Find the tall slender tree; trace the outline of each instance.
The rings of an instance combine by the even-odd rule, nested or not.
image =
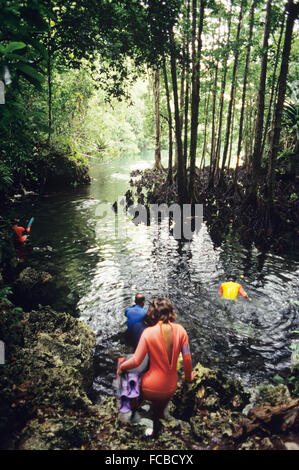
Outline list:
[[[170,55],[171,71],[172,83],[174,106],[175,133],[177,149],[178,157],[177,180],[179,203],[184,204],[187,200],[186,172],[184,166],[183,151],[181,129],[181,123],[179,105],[178,87],[177,78],[177,54],[173,29],[170,33],[170,40],[171,48]]]
[[[268,42],[270,31],[271,10],[272,4],[272,0],[268,0],[266,7],[266,14],[262,50],[262,54],[260,74],[259,87],[257,101],[257,116],[255,124],[255,133],[254,148],[252,157],[251,176],[251,184],[249,190],[249,196],[252,201],[256,201],[256,194],[261,170],[262,154],[261,156],[264,116],[265,102],[266,80],[267,70],[268,48]]]
[[[203,147],[201,161],[200,166],[201,170],[204,166],[207,148],[207,132],[209,113],[209,104],[211,92],[211,85],[208,90],[207,94],[205,98],[204,113],[205,117],[204,128],[204,134]],[[212,159],[210,155],[210,168],[211,166]]]
[[[249,29],[248,43],[247,48],[243,81],[242,97],[242,101],[240,114],[239,129],[237,149],[237,155],[236,166],[234,176],[234,185],[236,188],[239,167],[241,150],[242,146],[243,132],[244,117],[245,109],[246,98],[248,75],[250,61],[251,47],[252,38],[253,34],[254,16],[257,0],[253,0],[252,3],[250,12]]]
[[[230,97],[228,108],[226,130],[224,147],[222,161],[222,166],[220,175],[219,184],[223,183],[225,163],[226,163],[229,146],[232,116],[234,99],[237,85],[236,81],[238,65],[239,58],[240,52],[240,36],[244,10],[247,2],[246,0],[242,0],[241,3],[238,21],[234,59],[232,78]]]
[[[228,31],[226,37],[226,46],[224,51],[223,68],[223,74],[221,84],[220,95],[219,112],[218,127],[217,138],[217,142],[215,154],[213,157],[212,164],[210,168],[209,183],[209,187],[213,186],[215,181],[215,177],[217,173],[220,157],[221,142],[222,130],[223,117],[224,105],[224,98],[226,86],[226,82],[228,67],[228,60],[230,48],[229,45],[230,41],[231,29],[232,17],[233,1],[231,1],[229,14],[228,21]]]
[[[286,91],[286,87],[290,54],[292,41],[292,35],[295,21],[298,17],[299,11],[299,5],[297,1],[296,5],[293,0],[288,0],[286,7],[286,11],[288,16],[286,24],[285,35],[280,72],[278,82],[278,95],[275,107],[274,120],[274,130],[271,145],[271,149],[269,159],[267,179],[267,202],[270,207],[273,205],[273,195],[275,183],[275,171],[277,158],[280,146],[280,138],[282,114]]]
[[[188,0],[187,4],[186,21],[186,32],[184,38],[185,38],[184,51],[185,56],[184,58],[186,65],[185,95],[184,108],[184,142],[183,151],[184,165],[186,169],[187,163],[188,141],[188,119],[189,107],[190,81],[189,76],[190,78],[190,63],[189,65],[190,59],[189,51],[190,33],[190,29],[189,25],[190,21],[190,0]]]
[[[211,151],[210,156],[212,162],[214,159],[215,150],[216,144],[216,134],[215,130],[216,122],[216,105],[217,93],[218,79],[219,59],[217,55],[217,57],[215,66],[214,77],[214,83],[212,93],[212,121],[211,125],[212,129],[211,138]],[[221,20],[221,12],[219,15],[218,24],[218,36],[217,45],[219,51],[220,43]]]
[[[161,135],[160,112],[160,75],[158,66],[155,66],[153,73],[153,91],[154,95],[155,113],[155,162],[154,167],[159,170],[163,169],[161,161]]]
[[[206,0],[200,0],[198,27],[197,24],[197,0],[192,0],[192,81],[191,104],[191,123],[190,146],[190,170],[189,193],[189,197],[191,201],[196,201],[195,186],[196,153],[197,143],[198,115],[200,93],[200,63],[202,44],[202,33]]]
[[[271,130],[270,132],[271,116],[273,111],[272,108],[273,102],[275,98],[277,87],[277,79],[276,75],[277,69],[281,55],[281,44],[284,28],[285,13],[283,17],[281,22],[280,33],[278,41],[277,48],[274,65],[273,70],[272,83],[271,87],[270,98],[268,106],[267,119],[266,117],[265,129],[262,142],[262,154],[263,156],[266,141],[267,137],[271,140]]]
[[[163,58],[163,71],[165,90],[167,103],[168,121],[168,174],[167,178],[170,185],[173,181],[173,142],[172,115],[170,95],[169,89],[169,85],[167,73],[167,69],[165,55]]]

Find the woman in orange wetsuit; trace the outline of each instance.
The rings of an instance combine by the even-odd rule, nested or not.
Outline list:
[[[141,389],[143,398],[152,402],[152,406],[154,425],[153,436],[156,436],[160,428],[160,419],[164,417],[164,411],[169,401],[175,393],[178,378],[177,373],[177,363],[180,352],[182,353],[185,378],[186,382],[190,382],[197,376],[192,370],[192,362],[190,353],[188,336],[186,330],[180,325],[174,322],[176,318],[176,314],[170,301],[164,298],[156,298],[150,306],[146,316],[147,324],[153,325],[146,328],[141,335],[139,342],[133,357],[121,364],[119,368],[118,373],[138,367],[142,362],[148,353],[150,361],[149,369],[142,377]]]

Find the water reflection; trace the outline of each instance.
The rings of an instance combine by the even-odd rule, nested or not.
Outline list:
[[[244,382],[251,385],[271,378],[289,365],[292,331],[298,326],[298,308],[288,300],[298,295],[298,263],[286,258],[260,252],[251,245],[245,248],[230,234],[218,247],[213,244],[205,223],[189,244],[175,240],[169,233],[167,221],[163,220],[158,230],[154,227],[143,225],[135,225],[127,218],[121,238],[115,237],[115,219],[112,212],[106,219],[98,236],[98,245],[103,259],[98,263],[90,289],[79,301],[80,314],[96,332],[99,346],[98,360],[105,364],[105,377],[98,376],[94,388],[99,392],[111,393],[109,382],[115,372],[115,363],[110,359],[121,353],[124,347],[121,341],[125,328],[124,308],[131,303],[135,293],[142,290],[149,300],[156,295],[167,296],[174,304],[180,321],[186,328],[189,334],[194,359],[209,367],[219,367],[227,374],[233,377],[241,377]],[[236,302],[227,302],[218,297],[219,284],[229,277],[235,273],[253,301],[249,302],[242,299]]]
[[[191,243],[184,243],[176,240],[169,234],[167,221],[163,221],[158,231],[155,227],[134,224],[127,218],[119,236],[115,231],[115,213],[111,210],[107,211],[107,216],[101,217],[98,210],[99,205],[107,203],[109,207],[128,190],[129,172],[134,168],[144,168],[150,166],[152,159],[151,155],[132,165],[130,159],[95,165],[92,171],[93,181],[90,187],[59,194],[38,201],[25,216],[35,216],[35,224],[30,238],[34,249],[28,263],[47,270],[57,279],[52,301],[58,310],[68,310],[75,300],[81,318],[88,323],[97,336],[96,361],[97,377],[94,384],[94,392],[100,396],[113,393],[112,383],[115,373],[115,359],[127,350],[124,342],[125,322],[124,309],[131,304],[136,291],[144,292],[148,301],[157,295],[166,296],[173,302],[180,321],[188,331],[194,362],[199,361],[207,367],[220,367],[224,373],[234,377],[239,377],[248,385],[266,381],[289,366],[291,353],[289,347],[294,336],[292,332],[298,328],[298,307],[289,300],[298,298],[298,261],[293,257],[284,257],[259,251],[249,243],[245,247],[229,232],[224,239],[212,240],[205,225],[195,234]],[[241,299],[236,302],[223,301],[218,296],[218,287],[232,274],[236,275],[253,302]],[[21,206],[15,211],[24,216]]]

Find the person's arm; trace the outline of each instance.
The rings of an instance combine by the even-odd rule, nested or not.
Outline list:
[[[218,292],[221,297],[223,294],[223,289],[222,285],[221,285]]]
[[[241,296],[247,298],[248,296],[246,292],[244,290],[241,284],[238,291],[238,292]]]
[[[138,343],[137,347],[133,356],[129,359],[121,364],[118,370],[120,374],[123,370],[128,370],[136,368],[142,363],[145,357],[148,352],[147,344],[145,340],[144,335],[142,334]]]
[[[181,351],[183,359],[183,364],[185,379],[188,383],[192,381],[192,361],[190,352],[189,341],[188,336],[186,331],[184,329]]]

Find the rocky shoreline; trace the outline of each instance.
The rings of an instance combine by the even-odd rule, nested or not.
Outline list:
[[[248,450],[299,449],[299,399],[292,395],[286,384],[256,388],[254,395],[245,390],[239,381],[227,378],[218,370],[207,369],[197,364],[198,379],[189,385],[180,379],[178,388],[170,407],[170,417],[163,421],[163,429],[159,438],[155,441],[145,436],[148,419],[125,424],[118,420],[117,401],[115,397],[107,397],[99,404],[93,404],[88,394],[93,378],[93,355],[96,337],[84,322],[66,313],[58,313],[48,306],[42,306],[27,312],[1,300],[0,335],[6,346],[5,364],[0,366],[2,370],[0,378],[0,440],[2,449],[25,450],[70,450],[74,449],[89,450],[224,450]]]
[[[29,267],[22,269],[18,264],[10,234],[2,239],[0,257],[0,339],[5,345],[5,363],[0,365],[0,448],[16,450],[167,450],[274,450],[299,449],[299,397],[299,366],[297,361],[290,372],[290,380],[275,386],[258,387],[253,394],[244,389],[241,382],[227,378],[218,370],[208,369],[197,363],[198,380],[189,385],[180,379],[178,388],[170,407],[170,417],[163,421],[163,431],[156,441],[145,436],[150,416],[148,412],[143,413],[145,418],[133,423],[124,424],[118,420],[118,405],[115,397],[106,397],[98,404],[94,404],[89,396],[89,391],[94,378],[94,365],[95,335],[84,322],[67,313],[56,312],[52,307],[38,304],[38,299],[45,298],[53,280],[47,272],[40,272]],[[31,301],[31,306],[21,308],[18,302],[24,296]]]
[[[86,159],[68,149],[61,149],[45,144],[41,144],[36,150],[35,157],[30,164],[26,174],[23,178],[15,178],[10,185],[0,187],[0,203],[13,203],[18,202],[23,198],[32,198],[49,191],[60,189],[67,187],[75,187],[90,184],[91,180],[89,173],[89,167]]]
[[[10,305],[1,304],[1,328],[6,348],[5,364],[1,366],[3,370],[0,380],[1,395],[0,434],[10,438],[6,444],[9,449],[37,449],[79,447],[90,439],[92,426],[96,428],[96,422],[92,416],[92,407],[86,393],[92,381],[92,359],[95,342],[94,335],[84,323],[67,314],[54,312],[50,307],[41,307],[28,313],[16,312]],[[14,344],[11,337],[14,331]]]

